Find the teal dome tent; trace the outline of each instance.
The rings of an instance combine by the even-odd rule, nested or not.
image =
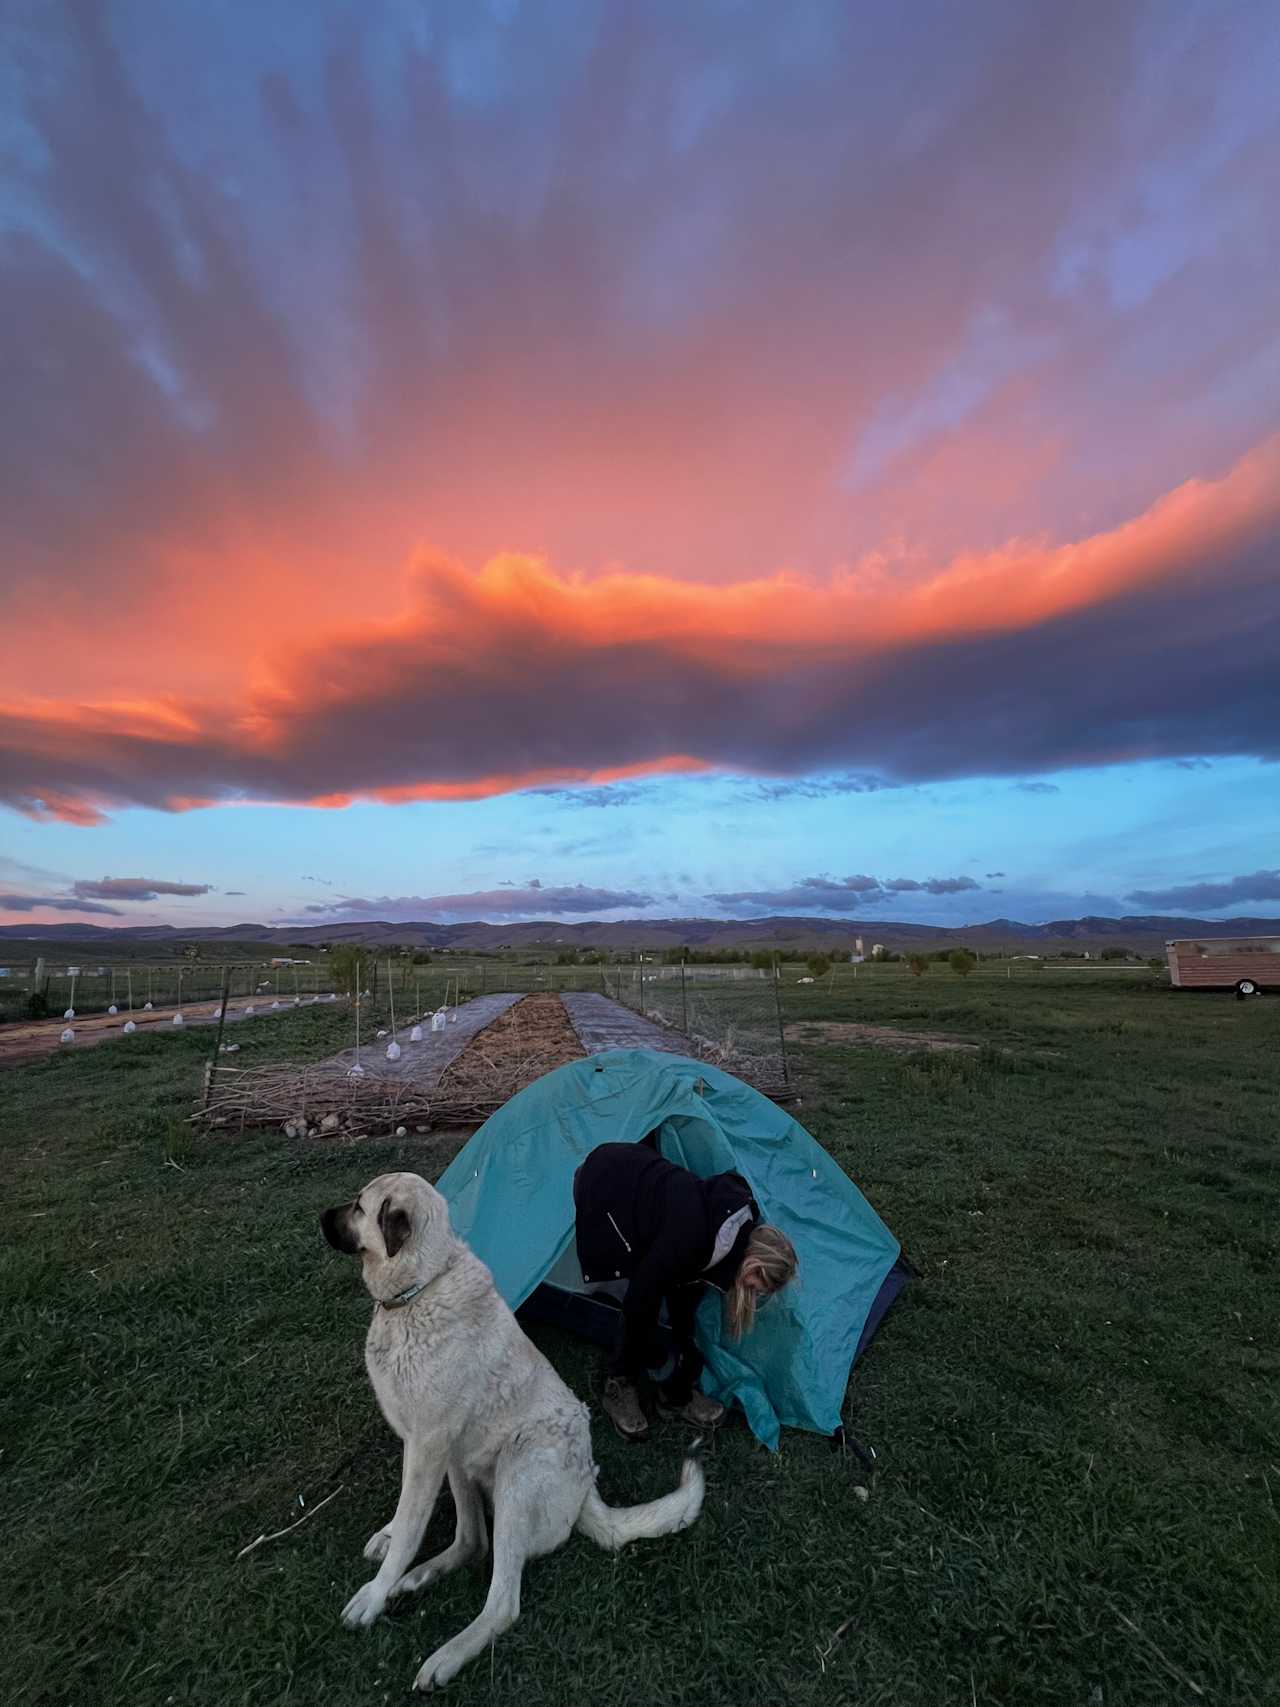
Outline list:
[[[851,1366],[907,1277],[898,1243],[847,1176],[813,1138],[779,1106],[738,1079],[703,1062],[639,1048],[606,1052],[560,1067],[513,1097],[479,1129],[438,1181],[456,1231],[491,1268],[498,1290],[512,1308],[562,1321],[593,1337],[606,1338],[616,1320],[612,1307],[585,1291],[574,1248],[573,1173],[591,1150],[602,1143],[639,1141],[656,1129],[662,1155],[702,1177],[733,1170],[747,1178],[764,1218],[788,1233],[799,1255],[799,1280],[760,1310],[754,1331],[735,1346],[722,1331],[720,1299],[710,1288],[699,1309],[697,1333],[707,1364],[702,1386],[714,1399],[740,1403],[756,1436],[772,1450],[784,1425],[835,1435]]]

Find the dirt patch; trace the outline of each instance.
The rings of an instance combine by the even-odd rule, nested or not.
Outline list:
[[[558,993],[541,993],[523,997],[477,1034],[441,1075],[437,1093],[444,1100],[464,1103],[473,1098],[479,1102],[498,1083],[509,1096],[558,1067],[583,1057],[585,1052]]]
[[[800,1043],[839,1043],[879,1047],[907,1051],[978,1053],[983,1048],[981,1044],[929,1032],[906,1032],[893,1027],[851,1022],[805,1022],[787,1027],[787,1039]]]
[[[218,1001],[205,1001],[185,1004],[181,1010],[173,1006],[145,1009],[121,1010],[116,1016],[102,1013],[80,1016],[69,1022],[62,1018],[39,1021],[19,1021],[0,1027],[0,1067],[22,1065],[58,1052],[62,1048],[78,1049],[124,1037],[123,1026],[132,1020],[138,1033],[146,1031],[172,1033],[174,1016],[181,1011],[185,1027],[217,1025]],[[319,998],[307,997],[298,1005],[292,999],[275,1005],[278,1013],[292,1011],[296,1005],[311,1006]],[[245,1019],[244,1002],[235,1007],[228,1005],[227,1026]],[[255,1013],[259,1018],[274,1017],[272,1003],[255,1002]],[[75,1031],[74,1044],[62,1045],[60,1035],[68,1025]]]

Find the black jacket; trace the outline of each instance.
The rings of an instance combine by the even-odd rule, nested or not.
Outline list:
[[[704,1281],[726,1291],[735,1278],[760,1211],[744,1178],[733,1172],[702,1179],[664,1159],[656,1149],[656,1135],[641,1143],[603,1145],[591,1152],[575,1179],[577,1255],[586,1282],[629,1280],[624,1306],[628,1362],[634,1371],[662,1363],[661,1343],[656,1337],[660,1308],[665,1298],[671,1329],[678,1343],[692,1346],[694,1316]]]

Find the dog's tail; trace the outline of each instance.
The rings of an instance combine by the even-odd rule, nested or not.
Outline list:
[[[698,1442],[690,1451],[683,1464],[678,1489],[661,1498],[636,1506],[613,1508],[604,1503],[593,1486],[586,1497],[576,1522],[576,1528],[602,1548],[615,1551],[634,1539],[657,1537],[673,1533],[692,1525],[700,1514],[705,1493],[705,1480],[697,1452]]]

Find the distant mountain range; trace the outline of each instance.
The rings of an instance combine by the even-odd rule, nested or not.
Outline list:
[[[667,919],[561,923],[555,921],[442,923],[369,921],[280,928],[249,922],[226,927],[131,926],[107,927],[73,924],[17,924],[0,927],[0,949],[30,942],[71,943],[134,950],[148,946],[171,951],[180,944],[255,944],[274,947],[354,943],[367,946],[486,951],[579,948],[629,949],[783,947],[850,949],[860,935],[868,952],[876,942],[890,949],[958,945],[985,950],[1011,949],[1053,951],[1124,946],[1145,953],[1159,953],[1168,938],[1280,935],[1280,918],[1244,918],[1210,921],[1168,916],[1087,917],[1029,924],[1007,919],[957,927],[868,919],[773,916],[749,920]]]

